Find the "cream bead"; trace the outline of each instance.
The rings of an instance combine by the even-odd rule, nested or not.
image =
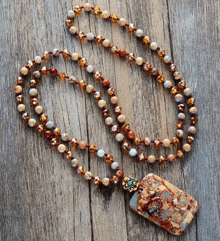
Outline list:
[[[17,110],[20,112],[26,111],[25,110],[25,105],[24,104],[20,104],[17,106]]]
[[[150,157],[149,155],[147,161],[150,163],[154,163],[156,161],[156,157],[154,155],[150,155]]]
[[[87,93],[92,93],[94,89],[95,88],[91,85],[87,85],[86,89]]]
[[[87,180],[91,180],[93,175],[91,172],[87,171],[86,173],[85,171],[84,178]]]
[[[35,111],[37,114],[41,114],[43,111],[43,107],[41,106],[37,106],[35,107]]]
[[[143,30],[141,29],[137,29],[135,32],[136,37],[142,37],[143,35]]]
[[[87,12],[91,11],[92,7],[93,6],[89,3],[85,3],[87,4],[84,4],[84,8],[86,12]]]
[[[106,101],[104,100],[100,100],[98,101],[98,105],[100,108],[104,108],[102,107],[106,106]]]
[[[197,108],[196,107],[192,107],[189,109],[189,113],[192,114],[196,114],[197,112]]]
[[[111,14],[107,11],[103,11],[102,14],[102,18],[104,19],[108,19],[110,15]]]
[[[189,152],[191,149],[191,145],[187,143],[183,145],[183,150],[187,152]]]
[[[163,146],[165,147],[169,147],[170,145],[170,140],[168,139],[164,139],[162,142]]]
[[[105,151],[101,149],[97,151],[97,155],[100,157],[104,157],[105,152],[103,152]]]
[[[178,115],[178,119],[183,120],[185,119],[185,114],[183,113],[179,113]]]
[[[23,75],[27,75],[28,73],[28,68],[24,67],[22,67],[20,71],[21,74]]]
[[[29,91],[29,95],[32,96],[37,96],[38,92],[36,88],[31,88]]]
[[[137,65],[142,65],[143,63],[143,58],[141,57],[137,57],[135,61]]]
[[[171,57],[169,56],[164,56],[163,61],[165,62],[163,63],[167,63],[166,64],[171,62]]]
[[[111,42],[109,39],[105,39],[102,43],[105,48],[106,46],[106,48],[110,46]]]
[[[123,115],[119,115],[117,118],[118,122],[120,123],[124,123],[126,119],[127,118]]]
[[[77,30],[78,29],[74,26],[72,26],[69,28],[69,32],[72,34],[76,34]]]
[[[59,144],[57,148],[60,153],[64,153],[66,150],[66,146],[63,144]]]
[[[127,20],[124,18],[120,18],[118,21],[119,26],[125,26],[127,24]]]
[[[69,10],[67,16],[70,18],[74,18],[75,16],[75,14],[73,10]]]
[[[70,163],[71,165],[71,166],[75,167],[79,165],[79,161],[76,159],[72,159]]]
[[[69,137],[67,133],[62,133],[61,136],[62,141],[68,141],[69,139]]]
[[[79,54],[77,53],[73,53],[72,52],[71,57],[73,61],[78,61],[79,57]]]
[[[133,148],[132,147],[129,151],[129,155],[133,157],[137,155],[137,150]]]
[[[17,94],[20,94],[22,91],[22,86],[18,85],[17,84],[14,88],[14,92]]]
[[[92,73],[94,70],[94,66],[92,65],[88,65],[86,68],[86,69],[88,73]]]
[[[191,126],[188,128],[188,132],[194,134],[196,133],[196,129],[195,126]]]
[[[124,137],[124,135],[120,133],[118,133],[115,137],[118,142],[119,142],[123,141]]]
[[[177,128],[176,135],[176,136],[180,138],[183,137],[184,132],[182,131],[184,130],[178,129]]]
[[[111,165],[112,170],[116,170],[119,165],[118,162],[113,162]]]
[[[112,98],[111,96],[110,102],[113,104],[117,104],[118,102],[118,97],[117,96],[113,96]]]
[[[150,47],[152,50],[156,50],[158,48],[158,44],[156,42],[152,42],[150,45]]]
[[[29,119],[28,121],[28,125],[31,127],[34,127],[36,123],[36,120],[32,118],[33,119]]]
[[[167,80],[164,82],[164,88],[171,88],[172,84],[171,81]]]
[[[87,35],[87,39],[90,41],[94,39],[94,34],[92,33],[88,33]]]
[[[107,117],[105,120],[105,122],[107,125],[111,125],[113,123],[113,119],[111,117]]]
[[[180,94],[176,94],[175,97],[174,97],[176,102],[179,103],[177,102],[182,102],[183,100],[183,96]]]
[[[191,91],[190,88],[186,88],[185,90],[184,88],[184,95],[186,96],[190,96],[191,95]]]
[[[40,64],[42,61],[42,60],[40,56],[36,56],[34,59],[36,64]]]
[[[102,182],[104,186],[108,186],[110,183],[110,182],[109,178],[104,178],[103,177]]]

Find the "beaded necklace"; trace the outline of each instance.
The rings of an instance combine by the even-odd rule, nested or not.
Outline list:
[[[186,88],[186,84],[181,75],[176,69],[176,65],[172,63],[171,58],[160,48],[156,42],[151,42],[150,38],[143,34],[143,30],[136,28],[133,23],[128,24],[125,18],[120,18],[115,14],[110,15],[109,11],[101,11],[99,7],[94,7],[87,2],[84,6],[76,6],[68,12],[66,23],[69,32],[77,37],[79,41],[83,42],[83,40],[94,41],[98,44],[108,48],[113,55],[117,55],[121,58],[127,58],[128,61],[142,67],[150,75],[155,77],[158,83],[168,90],[174,98],[177,104],[178,114],[178,120],[176,123],[176,135],[172,140],[166,139],[163,140],[138,137],[126,121],[126,117],[122,112],[122,108],[118,103],[118,98],[116,95],[116,90],[110,85],[110,81],[103,77],[102,73],[87,63],[86,59],[82,57],[77,53],[71,53],[66,49],[62,51],[55,49],[44,53],[43,56],[37,56],[32,60],[28,60],[26,66],[22,67],[20,71],[21,75],[17,79],[17,84],[14,89],[16,95],[17,109],[21,114],[21,118],[49,140],[51,146],[57,147],[58,152],[63,153],[70,165],[75,168],[77,173],[82,176],[87,180],[92,180],[94,184],[107,186],[120,183],[124,189],[130,192],[135,192],[130,201],[130,208],[151,221],[164,228],[171,233],[175,235],[179,235],[183,233],[185,229],[192,220],[194,215],[198,209],[198,202],[191,196],[157,175],[149,174],[139,183],[137,179],[130,175],[124,176],[124,172],[120,167],[111,154],[106,153],[103,149],[97,149],[94,144],[90,145],[85,142],[76,140],[77,138],[70,138],[67,133],[61,133],[60,127],[56,127],[53,121],[49,120],[37,98],[38,91],[36,89],[39,77],[46,77],[48,72],[53,77],[57,77],[62,81],[66,80],[79,87],[82,92],[85,88],[85,91],[93,96],[102,112],[106,125],[108,125],[116,140],[124,151],[141,162],[153,163],[158,162],[162,167],[168,161],[173,162],[177,159],[182,159],[185,152],[189,152],[194,139],[193,135],[196,133],[196,126],[197,121],[195,101],[191,94],[191,90]],[[129,53],[123,49],[119,50],[117,46],[111,44],[110,40],[105,38],[101,35],[96,36],[92,33],[85,34],[81,30],[79,33],[77,29],[73,24],[73,18],[81,13],[83,9],[87,12],[93,12],[96,17],[100,16],[104,19],[108,19],[122,27],[126,27],[134,35],[141,40],[145,46],[156,52],[159,57],[168,67],[173,76],[174,80],[177,84],[174,87],[170,81],[165,79],[164,75],[160,73],[158,69],[153,67],[150,62],[145,62],[142,57],[138,57],[133,53]],[[40,64],[44,61],[48,61],[51,56],[59,56],[61,53],[65,61],[71,59],[76,62],[89,73],[93,75],[94,79],[102,85],[106,90],[114,109],[114,114],[118,123],[114,123],[109,110],[106,106],[106,101],[102,99],[102,94],[91,85],[87,85],[84,80],[78,81],[77,77],[68,75],[53,68],[42,67],[38,70],[34,71],[29,82],[30,87],[29,94],[31,97],[30,104],[39,116],[40,122],[33,118],[29,118],[29,114],[25,112],[24,97],[22,93],[23,85],[25,81],[24,77],[31,73],[35,64]],[[96,153],[98,157],[103,158],[116,173],[112,178],[102,178],[95,176],[89,171],[84,171],[83,167],[79,165],[79,161],[74,156],[73,151],[67,149],[68,144],[74,148],[78,148],[82,150],[88,149],[90,153]],[[130,143],[134,146],[138,146],[142,144],[146,146],[153,145],[157,149],[162,146],[166,148],[172,145],[177,148],[183,135],[183,131],[185,115],[185,109],[184,98],[185,96],[191,117],[190,121],[191,125],[188,129],[188,135],[182,148],[178,150],[176,155],[171,154],[166,157],[162,156],[156,157],[152,155],[147,156],[143,153],[139,153],[135,147],[130,148]]]

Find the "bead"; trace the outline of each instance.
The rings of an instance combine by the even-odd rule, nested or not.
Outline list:
[[[100,71],[96,71],[94,74],[94,78],[97,80],[98,80],[102,77],[102,73]]]
[[[116,106],[114,110],[115,113],[120,114],[122,110],[122,107],[120,106]]]
[[[112,155],[108,155],[105,157],[105,161],[109,164],[111,164],[113,161],[113,156]]]
[[[20,95],[16,96],[16,99],[17,103],[22,103],[24,99],[24,96],[23,95]]]
[[[20,71],[21,75],[25,75],[24,76],[28,74],[29,71],[28,68],[24,67],[22,67]]]
[[[141,138],[140,137],[136,137],[134,141],[135,145],[137,145],[137,146],[141,144]]]
[[[69,28],[73,25],[73,21],[69,19],[67,19],[66,22],[67,27]]]
[[[105,120],[105,122],[107,125],[111,125],[113,123],[113,119],[111,117],[107,117]]]
[[[22,87],[20,85],[16,85],[14,88],[14,92],[17,94],[20,94],[22,91]]]
[[[180,120],[179,119],[176,123],[176,128],[179,129],[183,129],[184,125],[182,121]]]
[[[87,65],[87,60],[85,58],[81,58],[83,59],[80,59],[78,63],[79,63],[80,66],[85,67],[83,66]]]
[[[183,101],[183,96],[180,94],[176,94],[175,97],[174,97],[176,102],[178,103]]]
[[[126,119],[126,117],[125,116],[121,114],[121,116],[120,114],[117,118],[117,121],[120,123],[124,123]]]
[[[94,38],[94,34],[92,33],[88,33],[86,38],[90,41],[92,41]]]
[[[118,18],[119,17],[115,14],[112,14],[111,17],[111,19],[113,23],[117,22]]]
[[[124,135],[120,133],[118,133],[115,137],[115,139],[119,142],[123,141],[124,137]]]
[[[113,45],[110,49],[110,51],[112,54],[116,54],[118,50],[118,47],[114,45],[114,47]]]
[[[130,139],[134,139],[135,137],[135,132],[131,131],[127,132],[127,138]]]
[[[119,169],[119,170],[116,171],[116,176],[120,178],[123,177],[124,173],[124,171]]]
[[[37,96],[38,92],[36,88],[31,88],[29,91],[29,95],[33,97],[33,96]]]
[[[196,132],[196,127],[195,126],[191,126],[188,128],[188,132],[192,134],[195,134]]]
[[[195,103],[195,99],[194,98],[190,98],[187,100],[187,104],[190,106],[194,105]]]
[[[156,148],[160,146],[160,140],[159,139],[155,139],[153,143],[154,147],[156,147]]]
[[[191,117],[190,122],[192,125],[196,125],[198,120],[196,117]]]
[[[91,180],[93,176],[93,174],[91,172],[87,171],[86,173],[85,171],[84,178],[87,180]]]
[[[80,14],[82,10],[78,5],[74,7],[74,12],[78,14]]]
[[[183,158],[184,155],[182,151],[180,150],[177,151],[177,156],[179,159]]]
[[[174,64],[169,64],[169,67],[168,68],[172,73],[175,72],[176,68],[176,65]]]
[[[158,48],[158,44],[156,42],[152,42],[150,45],[150,47],[152,50],[156,50]]]
[[[183,104],[179,104],[177,107],[178,111],[180,112],[184,112],[185,108],[185,105]]]
[[[34,60],[36,64],[40,64],[42,61],[41,57],[40,56],[36,56],[34,59]]]
[[[133,148],[132,147],[129,151],[129,155],[133,157],[137,155],[137,150]]]
[[[28,124],[30,127],[34,127],[36,123],[36,120],[32,118],[28,120]]]
[[[70,141],[70,143],[74,148],[78,143],[78,142],[76,138],[72,138]]]
[[[120,49],[118,53],[121,58],[124,58],[126,55],[126,51],[123,49],[121,49],[121,51]]]
[[[63,54],[64,59],[66,60],[69,56],[70,52],[69,54],[69,50],[65,49],[62,54]]]
[[[83,167],[78,167],[76,171],[77,171],[77,174],[82,175],[84,172]]]
[[[72,76],[70,76],[68,80],[70,84],[73,84],[77,82],[78,81],[78,77]]]
[[[35,79],[31,79],[29,82],[30,87],[32,88],[37,86],[37,81]]]
[[[189,113],[192,114],[196,114],[197,112],[197,108],[196,107],[192,107],[189,109]]]
[[[180,143],[179,139],[177,137],[173,137],[173,142],[174,146],[178,146]]]
[[[79,145],[79,149],[83,150],[86,149],[87,145],[86,142],[82,142],[84,141],[80,142],[79,141],[78,147]]]
[[[107,11],[103,11],[102,14],[102,18],[104,19],[108,19],[110,15],[111,14]]]
[[[102,184],[105,186],[107,186],[111,183],[110,182],[109,178],[103,178],[102,180]]]
[[[69,32],[72,34],[76,34],[77,32],[77,28],[75,26],[71,26],[69,29]]]
[[[170,93],[173,95],[176,95],[178,91],[177,87],[175,86],[170,89]]]
[[[164,139],[162,142],[163,146],[165,147],[169,147],[170,145],[170,140],[168,139]]]
[[[89,148],[89,152],[92,153],[96,152],[97,150],[95,145],[91,145]]]
[[[104,150],[100,149],[97,151],[97,155],[100,157],[104,157],[105,155],[103,154],[105,154]]]
[[[122,185],[123,189],[124,189],[130,192],[136,191],[138,188],[139,184],[138,180],[134,177],[133,177],[130,175],[125,177],[124,178],[122,182]]]
[[[94,6],[93,12],[95,15],[99,15],[101,11],[100,8],[101,7],[96,6],[95,8]]]
[[[138,65],[142,65],[143,63],[143,58],[141,57],[137,57],[135,61],[136,64]]]
[[[120,18],[118,21],[119,26],[125,26],[127,24],[127,20],[124,18]]]
[[[117,125],[113,125],[111,128],[111,131],[114,133],[118,133],[119,127]]]
[[[112,170],[116,170],[119,165],[118,162],[112,162],[111,167]]]
[[[54,56],[59,56],[59,50],[55,48],[55,49],[52,50],[53,57]]]
[[[29,114],[25,112],[25,113],[22,114],[21,117],[24,121],[28,121],[29,119]]]
[[[47,74],[47,70],[46,66],[44,66],[41,68],[41,72],[42,76],[45,76]]]
[[[50,142],[51,147],[52,146],[56,146],[58,142],[58,139],[56,138],[52,138]]]
[[[107,87],[109,87],[110,83],[111,82],[107,79],[104,79],[102,82],[102,86]]]
[[[92,73],[94,70],[94,66],[92,65],[88,65],[86,68],[86,69],[88,73]]]
[[[102,113],[105,118],[107,118],[109,116],[109,112],[111,112],[107,109],[103,109]]]
[[[164,82],[164,88],[171,88],[172,86],[172,85],[171,81],[168,80]]]
[[[67,17],[72,18],[76,17],[75,16],[75,14],[73,10],[69,10],[67,14]]]
[[[25,105],[24,104],[20,104],[17,106],[17,110],[20,112],[26,111],[25,110]]]
[[[65,154],[65,158],[68,160],[72,159],[73,158],[74,158],[73,152],[71,151],[67,151]]]
[[[63,144],[59,144],[58,148],[57,148],[60,153],[64,153],[66,149],[66,146]]]
[[[105,107],[106,105],[106,101],[104,100],[99,100],[98,102],[98,106],[101,108]]]
[[[86,88],[87,93],[92,93],[94,89],[95,88],[91,85],[87,85]]]
[[[71,166],[75,167],[79,165],[79,161],[76,159],[72,159],[70,163]]]
[[[49,69],[50,74],[52,77],[56,77],[58,74],[58,72],[56,68],[53,68]]]
[[[54,126],[54,122],[53,121],[49,121],[46,123],[46,127],[49,129],[52,129]]]
[[[114,105],[118,103],[118,97],[117,96],[113,96],[112,98],[111,96],[110,102]]]
[[[77,37],[80,41],[84,41],[83,40],[85,37],[85,35],[83,31],[80,31],[77,36]]]
[[[31,105],[35,107],[36,106],[38,105],[38,99],[36,98],[32,98],[30,102]]]
[[[141,162],[143,162],[146,158],[144,154],[142,152],[139,156],[138,154],[138,160]]]
[[[117,176],[113,176],[112,180],[111,181],[115,184],[117,184],[119,180]]]
[[[185,88],[183,92],[184,94],[184,95],[188,97],[189,96],[191,95],[191,91],[190,88],[186,88],[186,90]]]
[[[96,184],[97,185],[101,183],[101,178],[97,176],[96,176],[93,181],[95,185]]]
[[[180,89],[185,89],[186,87],[186,82],[184,80],[180,80],[182,81],[179,81],[178,86]]]
[[[102,43],[104,47],[109,47],[111,43],[112,42],[108,39],[105,39]]]
[[[44,127],[41,123],[40,125],[37,125],[37,130],[39,133],[43,133],[44,131]]]
[[[62,133],[61,136],[61,140],[64,141],[68,141],[69,139],[69,137],[67,133]]]
[[[52,133],[52,132],[47,130],[47,131],[44,132],[44,134],[47,139],[51,139]]]
[[[24,81],[24,79],[23,78],[19,76],[16,81],[17,85],[23,85]]]
[[[185,152],[189,152],[191,149],[191,145],[187,143],[183,145],[183,149]]]
[[[40,71],[35,71],[34,73],[33,71],[33,76],[36,78],[40,78],[40,74],[41,76]]]
[[[94,97],[97,101],[98,100],[101,98],[101,92],[97,91],[94,93]]]
[[[176,132],[176,136],[180,138],[183,137],[184,132],[182,131],[184,130],[178,129]]]
[[[168,159],[170,162],[174,162],[175,160],[175,155],[171,154],[168,155]]]
[[[167,64],[171,62],[171,57],[169,56],[164,56],[163,60],[165,64],[166,63]]]
[[[158,77],[157,75],[157,80],[159,83],[163,83],[165,80],[165,76],[163,75],[159,75]]]
[[[32,69],[34,65],[32,61],[33,60],[28,60],[26,66],[30,69]]]
[[[43,122],[47,122],[48,118],[49,117],[45,114],[42,114],[40,117],[40,121]]]
[[[161,50],[160,48],[157,52],[158,56],[161,58],[163,58],[165,55],[165,50]]]
[[[128,124],[123,124],[122,126],[122,130],[127,131],[125,132],[129,131],[130,127],[130,125]]]
[[[157,76],[158,74],[158,69],[156,68],[152,68],[151,71],[151,75],[153,76]]]
[[[150,138],[146,137],[144,139],[144,143],[147,147],[148,146],[151,144]]]
[[[134,24],[132,23],[130,23],[128,27],[128,31],[131,32],[135,31],[135,27],[136,28]]]
[[[173,74],[174,76],[175,81],[176,80],[180,80],[182,77],[181,73],[177,72],[173,72],[175,73]]]
[[[112,87],[107,90],[108,95],[113,96],[111,95],[115,95],[115,89]]]
[[[85,11],[87,12],[91,11],[92,7],[93,6],[89,3],[85,3],[84,6]]]
[[[149,36],[144,36],[142,40],[144,44],[149,44],[150,43],[150,39]]]
[[[133,61],[135,60],[135,54],[133,53],[129,53],[128,56],[128,60],[132,62]]]
[[[58,76],[60,80],[64,81],[66,77],[66,74],[63,72],[61,72],[61,74],[60,72]]]
[[[141,29],[137,29],[135,32],[136,37],[142,37],[143,35],[143,30]]]
[[[156,157],[153,155],[148,156],[148,159],[147,159],[149,163],[154,163],[156,161]]]
[[[43,110],[43,107],[41,106],[36,106],[35,108],[35,112],[38,114],[42,114]]]
[[[185,114],[183,113],[179,113],[178,115],[178,119],[183,120],[185,119]]]
[[[186,139],[186,142],[190,144],[192,144],[194,140],[194,137],[190,136],[189,135]]]
[[[53,131],[53,134],[56,136],[60,136],[61,131],[60,128],[56,127]]]
[[[43,56],[45,60],[49,60],[50,56],[50,55],[47,51],[45,52],[44,52]]]
[[[122,149],[124,150],[128,150],[129,146],[130,145],[126,142],[123,142],[121,146]]]

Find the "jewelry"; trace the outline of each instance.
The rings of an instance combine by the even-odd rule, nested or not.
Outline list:
[[[162,166],[168,161],[173,162],[177,159],[182,159],[185,152],[189,152],[194,139],[192,135],[196,133],[197,113],[194,99],[189,88],[186,88],[186,84],[180,73],[176,71],[176,65],[172,63],[171,58],[165,54],[165,51],[160,49],[156,42],[151,42],[149,37],[143,34],[143,30],[136,28],[133,23],[128,24],[125,18],[119,18],[114,14],[110,15],[109,11],[101,11],[99,7],[93,7],[87,2],[84,6],[77,6],[72,10],[69,11],[66,23],[70,33],[75,35],[82,43],[85,38],[89,41],[95,40],[97,44],[102,45],[110,50],[113,55],[117,55],[121,58],[127,58],[130,63],[135,63],[152,76],[155,76],[158,83],[168,90],[173,95],[178,107],[178,120],[176,124],[176,135],[172,140],[166,139],[162,141],[158,139],[153,140],[148,137],[141,138],[136,136],[135,132],[131,130],[130,125],[126,122],[126,118],[122,111],[122,107],[118,105],[118,100],[115,89],[110,85],[110,81],[104,78],[100,71],[95,71],[93,66],[88,64],[86,59],[82,57],[77,53],[71,53],[66,49],[62,51],[55,49],[53,51],[45,52],[42,57],[37,56],[32,60],[28,60],[26,66],[21,68],[20,72],[21,74],[17,79],[17,84],[14,89],[16,94],[17,108],[20,113],[22,118],[31,127],[36,128],[37,132],[42,134],[50,141],[50,145],[57,148],[60,153],[64,153],[65,157],[71,165],[76,169],[77,173],[81,175],[87,180],[92,180],[94,184],[107,186],[111,184],[121,183],[123,188],[130,192],[136,191],[133,196],[130,202],[131,209],[175,235],[179,235],[183,233],[185,229],[192,220],[194,215],[198,209],[198,202],[191,196],[157,175],[149,174],[139,183],[137,179],[130,175],[124,176],[124,172],[119,166],[111,154],[106,153],[101,149],[97,149],[94,144],[90,145],[82,141],[80,142],[75,138],[69,138],[68,133],[61,133],[60,128],[56,127],[53,121],[48,120],[48,116],[43,112],[43,108],[38,102],[37,96],[38,92],[36,89],[39,77],[46,77],[48,71],[52,77],[57,77],[63,81],[67,79],[69,83],[78,86],[82,92],[85,89],[87,93],[92,94],[101,110],[106,123],[115,137],[116,141],[120,143],[121,148],[131,156],[136,158],[141,162],[145,162],[152,163],[157,162]],[[171,81],[165,79],[165,76],[159,72],[157,68],[154,68],[150,62],[145,62],[142,57],[138,57],[133,53],[129,53],[123,49],[119,50],[117,46],[111,45],[111,41],[100,35],[96,36],[91,33],[78,32],[77,28],[73,26],[73,20],[76,14],[80,14],[83,8],[87,13],[92,11],[96,17],[100,16],[104,19],[109,19],[114,23],[118,22],[119,26],[125,27],[133,34],[144,43],[147,48],[149,45],[151,50],[156,51],[161,60],[167,65],[174,78],[177,82],[177,86],[172,86]],[[106,101],[102,99],[102,94],[91,85],[87,85],[84,80],[78,81],[77,77],[67,75],[63,72],[59,72],[54,68],[48,68],[44,66],[38,70],[33,72],[32,78],[29,82],[30,87],[29,94],[31,98],[30,104],[39,116],[40,124],[33,118],[29,118],[29,114],[25,112],[24,97],[22,94],[23,85],[25,81],[24,77],[31,73],[35,64],[40,64],[49,60],[51,56],[57,56],[62,54],[65,60],[71,59],[78,62],[79,65],[89,73],[91,73],[95,79],[105,87],[110,98],[110,102],[114,107],[114,111],[118,124],[115,124],[109,110],[106,106]],[[77,147],[82,150],[88,149],[90,153],[95,153],[106,161],[116,173],[110,180],[108,177],[102,179],[98,176],[94,176],[90,171],[84,171],[83,167],[79,165],[79,161],[75,158],[73,152],[67,148],[68,142],[73,148]],[[183,135],[183,131],[185,115],[184,95],[187,99],[187,103],[191,117],[190,121],[191,125],[188,129],[188,136],[182,150],[178,150],[176,155],[170,154],[166,159],[163,155],[156,158],[153,154],[146,157],[144,153],[138,153],[136,148],[130,148],[128,141],[137,146],[143,144],[147,146],[152,145],[157,149],[162,146],[166,148],[171,145],[178,146]],[[120,128],[125,134],[120,132]]]

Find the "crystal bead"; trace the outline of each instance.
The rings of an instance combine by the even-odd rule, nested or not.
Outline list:
[[[53,134],[56,136],[60,136],[61,132],[60,128],[56,127],[53,131]]]
[[[101,44],[103,40],[103,36],[102,35],[98,35],[96,38],[96,42],[99,44]]]
[[[44,123],[47,122],[48,118],[49,117],[45,114],[42,114],[40,117],[40,121]]]
[[[85,81],[83,80],[81,80],[78,85],[79,87],[79,88],[83,89],[86,85]]]
[[[190,144],[192,144],[194,140],[194,137],[190,136],[189,135],[186,139],[186,142]]]
[[[72,146],[76,146],[78,144],[78,140],[76,138],[72,138],[70,141],[70,143]]]
[[[30,104],[35,107],[36,106],[38,105],[38,99],[37,98],[33,98],[30,100]]]
[[[54,48],[52,52],[53,56],[57,56],[55,57],[59,56],[59,52],[60,53],[58,49],[55,48],[55,50]]]
[[[147,44],[145,45],[150,44],[150,40],[149,36],[144,36],[142,40],[144,44]]]
[[[165,55],[165,50],[161,50],[160,48],[157,52],[158,56],[160,57],[164,57]]]
[[[77,170],[77,174],[82,175],[84,171],[83,168],[84,167],[78,167]]]
[[[63,52],[63,56],[65,60],[68,58],[70,53],[69,54],[69,50],[65,49]]]
[[[29,120],[29,114],[26,112],[21,115],[22,120],[27,121]]]
[[[83,40],[85,35],[83,31],[80,31],[77,36],[78,39],[82,41]]]
[[[142,154],[138,155],[138,160],[141,162],[143,162],[146,158],[144,154],[145,153],[140,153]]]
[[[29,84],[31,88],[35,88],[37,85],[37,81],[35,79],[31,79],[29,82]]]
[[[111,17],[111,19],[113,23],[117,22],[118,18],[119,17],[115,14],[112,14]]]
[[[187,104],[190,106],[194,105],[195,103],[195,99],[194,98],[190,98],[187,100]]]
[[[46,66],[43,66],[41,69],[41,73],[44,77],[47,73],[47,69]]]
[[[102,73],[100,71],[96,71],[94,74],[94,78],[98,80],[102,77]]]
[[[129,53],[128,56],[128,60],[130,61],[134,61],[135,59],[135,54],[133,53]]]
[[[97,91],[94,93],[94,97],[97,101],[98,100],[101,98],[101,92]]]
[[[101,183],[101,178],[97,176],[96,177],[95,176],[93,180],[94,184],[96,184],[97,185]]]
[[[33,72],[33,77],[37,78],[41,78],[39,77],[41,76],[40,71],[37,71]]]
[[[151,68],[151,64],[152,63],[148,62],[143,65],[143,69],[146,71],[150,71],[152,67]]]
[[[117,176],[113,176],[112,181],[114,184],[117,184],[118,182],[119,181]]]
[[[50,56],[50,54],[46,51],[43,55],[43,56],[45,60],[49,60]]]
[[[135,31],[136,27],[135,26],[133,23],[130,23],[128,27],[128,31],[131,32]]]
[[[78,5],[74,7],[74,12],[78,14],[80,14],[82,10]]]
[[[51,147],[52,146],[56,146],[58,143],[58,139],[56,138],[52,138],[50,142]]]
[[[58,74],[58,72],[56,68],[53,68],[49,69],[50,74],[52,77],[56,77]]]
[[[140,137],[136,137],[134,140],[135,145],[139,146],[141,143],[141,138]]]
[[[168,155],[168,159],[170,162],[174,162],[176,157],[174,156],[176,155],[170,154]]]
[[[179,129],[183,129],[184,125],[183,121],[179,120],[176,122],[176,128]]]
[[[109,154],[110,155],[108,155],[105,157],[105,161],[109,164],[111,164],[113,161],[113,156]]]
[[[178,92],[178,90],[176,86],[175,86],[171,88],[170,91],[170,92],[172,95],[176,95]]]
[[[124,171],[120,169],[116,171],[116,176],[120,178],[123,177],[124,173]]]
[[[80,59],[78,63],[79,63],[79,65],[83,67],[87,65],[87,60],[85,58],[81,58],[83,59]]]
[[[115,89],[112,87],[107,90],[108,95],[113,96],[111,95],[115,95]]]
[[[183,151],[179,150],[177,152],[177,156],[179,159],[183,158],[184,154],[183,155]]]
[[[165,76],[163,75],[159,75],[158,77],[157,75],[157,80],[159,83],[163,83],[165,80]]]
[[[97,150],[95,145],[91,145],[89,148],[89,152],[92,153],[96,152]]]
[[[65,157],[68,161],[69,160],[74,158],[74,156],[72,151],[69,151],[65,153]]]
[[[148,146],[152,143],[151,142],[150,138],[146,137],[144,139],[144,144]]]
[[[170,64],[168,69],[173,73],[173,71],[174,73],[176,69],[176,65],[174,64]]]
[[[118,133],[119,127],[117,125],[113,125],[111,128],[111,131],[114,133]]]
[[[24,83],[24,79],[23,78],[19,76],[16,81],[17,85],[23,85]]]
[[[44,131],[44,127],[41,123],[40,125],[37,125],[37,130],[39,133],[43,133]]]
[[[186,87],[186,82],[183,80],[182,80],[178,83],[178,87],[181,89],[187,88]]]
[[[182,129],[177,129],[176,134],[176,136],[180,138],[184,136],[183,135],[184,133]]]
[[[110,51],[112,54],[116,54],[118,50],[118,47],[114,45],[114,47],[113,45],[110,49]]]
[[[63,72],[61,72],[61,74],[60,72],[58,76],[60,80],[64,81],[66,77],[66,74]]]
[[[94,6],[93,12],[96,16],[100,14],[101,10],[100,7],[96,6],[95,8]]]
[[[69,29],[73,24],[73,21],[69,19],[67,21],[66,19],[66,24]]]
[[[173,142],[174,146],[178,146],[180,143],[179,138],[175,137],[173,137]]]
[[[26,64],[29,69],[32,69],[34,65],[32,61],[33,60],[28,60]]]

